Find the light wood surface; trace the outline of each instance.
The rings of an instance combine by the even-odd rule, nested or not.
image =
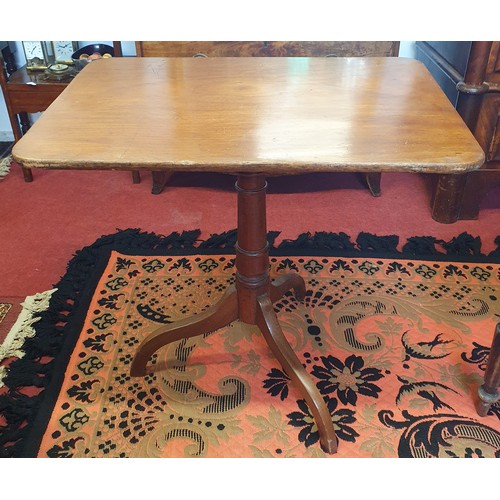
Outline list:
[[[484,153],[455,110],[422,64],[414,60],[401,58],[116,58],[97,61],[87,66],[16,145],[13,151],[14,159],[26,167],[42,168],[173,169],[180,171],[263,172],[274,175],[321,171],[411,171],[457,173],[475,169],[483,163]]]

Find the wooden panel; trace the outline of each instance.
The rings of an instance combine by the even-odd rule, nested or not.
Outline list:
[[[493,136],[489,151],[487,156],[488,161],[500,161],[500,115],[497,115],[496,123],[494,129]]]
[[[11,92],[10,94],[12,110],[16,114],[24,112],[33,113],[45,111],[52,102],[60,95],[60,91],[56,91],[54,92],[29,93],[25,92]]]
[[[495,41],[497,42],[493,42],[487,67],[487,75],[486,77],[488,81],[499,83],[500,81],[500,41]]]
[[[500,161],[500,95],[490,94],[483,97],[482,103],[474,134],[486,154],[486,161]]]
[[[399,46],[396,42],[376,42],[348,41],[322,42],[311,41],[305,42],[289,42],[269,42],[268,51],[268,55],[288,57],[292,56],[311,57],[331,56],[344,57],[361,56],[365,57],[376,56],[394,56],[398,54]]]
[[[496,120],[493,120],[493,125],[491,129],[492,131],[492,135],[490,145],[488,149],[487,157],[487,161],[500,161],[500,114],[497,106]]]
[[[273,56],[292,57],[296,56],[305,57],[334,56],[397,56],[399,49],[399,42],[387,41],[362,42],[358,41],[286,41],[280,42],[246,41],[140,41],[136,43],[137,55],[147,57],[192,57],[198,55],[210,57],[232,57],[249,56],[266,57]]]

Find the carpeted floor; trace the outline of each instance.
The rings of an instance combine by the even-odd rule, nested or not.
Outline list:
[[[207,173],[176,173],[160,195],[151,195],[151,174],[143,171],[141,184],[132,184],[129,172],[94,171],[40,170],[33,172],[33,183],[24,182],[19,165],[13,163],[10,174],[0,184],[0,212],[3,216],[0,226],[0,253],[8,264],[2,272],[1,294],[12,296],[26,296],[51,288],[64,273],[66,264],[77,250],[90,244],[103,234],[109,234],[120,228],[132,227],[161,234],[169,234],[182,228],[201,228],[203,238],[236,227],[236,196],[233,176]],[[447,241],[465,232],[481,239],[484,252],[495,249],[494,237],[499,234],[500,189],[490,191],[483,201],[479,220],[440,224],[431,218],[432,175],[384,173],[382,177],[382,196],[376,198],[371,195],[361,176],[354,173],[333,174],[315,174],[270,178],[267,199],[268,227],[281,232],[279,238],[295,238],[303,232],[345,232],[354,236],[363,231],[379,235],[398,234],[403,242],[409,237],[429,235]]]
[[[0,400],[0,407],[8,424],[1,442],[5,454],[17,456],[90,457],[326,457],[318,443],[318,432],[308,409],[256,329],[237,322],[210,334],[167,346],[152,357],[146,378],[130,378],[129,367],[139,341],[158,326],[200,311],[214,303],[233,280],[234,264],[232,256],[235,235],[233,231],[199,243],[197,231],[162,237],[130,230],[105,237],[78,253],[70,263],[47,312],[41,314],[36,338],[26,342],[27,357],[13,365],[6,381],[10,389]],[[379,238],[363,233],[353,242],[347,235],[321,233],[283,242],[272,251],[271,276],[293,271],[304,276],[309,292],[302,304],[289,293],[275,304],[282,329],[328,404],[339,440],[339,457],[494,457],[500,455],[500,409],[497,404],[484,419],[476,415],[474,405],[494,327],[499,318],[500,248],[485,256],[475,239],[465,235],[445,244],[429,238],[411,238],[399,252],[397,238]],[[31,385],[44,391],[27,395],[16,389]],[[269,233],[273,244],[278,233]],[[23,418],[30,422],[22,429]]]

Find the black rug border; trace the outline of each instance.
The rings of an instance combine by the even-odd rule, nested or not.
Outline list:
[[[25,418],[29,424],[19,429],[19,423],[23,416],[14,411],[11,416],[12,424],[0,429],[0,457],[32,458],[36,456],[64,380],[66,368],[82,329],[88,309],[98,283],[113,251],[127,255],[194,255],[235,254],[236,230],[210,236],[205,240],[199,240],[200,230],[177,232],[165,236],[142,232],[138,229],[125,229],[99,238],[92,244],[77,252],[68,264],[66,273],[55,286],[57,290],[52,297],[48,311],[40,314],[40,320],[34,325],[36,333],[35,338],[53,336],[55,321],[65,321],[65,325],[58,329],[58,337],[51,353],[43,353],[43,340],[32,348],[38,356],[53,355],[55,359],[43,373],[42,391],[37,397],[21,398]],[[500,263],[500,235],[495,238],[497,249],[486,256],[480,252],[481,240],[464,233],[446,243],[429,236],[409,238],[401,252],[396,249],[400,239],[396,235],[380,236],[364,233],[359,234],[356,243],[352,243],[349,236],[344,233],[304,233],[295,240],[285,240],[278,246],[273,245],[280,232],[269,232],[268,237],[270,256],[311,256],[385,258],[457,262]],[[16,389],[35,380],[40,386],[40,373],[34,368],[37,364],[35,360],[18,360],[11,364],[5,383],[9,388],[8,396],[0,396],[0,412],[19,401],[19,394]],[[9,432],[18,441],[13,445],[9,445]],[[37,342],[28,339],[25,345]],[[436,246],[444,248],[444,252],[439,251]],[[3,429],[6,435],[2,438]]]

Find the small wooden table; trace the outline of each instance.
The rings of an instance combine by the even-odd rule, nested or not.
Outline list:
[[[237,175],[238,211],[238,241],[236,247],[236,284],[209,310],[177,323],[159,328],[148,336],[140,346],[132,364],[131,376],[144,376],[150,355],[167,343],[215,330],[238,319],[246,323],[258,325],[270,347],[309,405],[319,429],[321,446],[328,454],[337,451],[337,440],[331,418],[322,397],[283,335],[272,304],[292,287],[299,298],[305,295],[305,283],[299,275],[291,274],[270,282],[265,204],[266,176],[331,171],[380,172],[398,171],[458,174],[479,168],[484,160],[483,151],[450,103],[422,64],[414,60],[395,58],[241,58],[147,58],[103,60],[87,66],[18,143],[13,150],[15,160],[28,168],[125,169],[212,171]]]
[[[31,126],[31,122],[28,114],[45,111],[50,104],[56,99],[72,80],[73,75],[61,81],[48,80],[43,72],[28,72],[25,66],[13,72],[7,80],[3,67],[0,68],[0,82],[6,103],[10,121],[14,136],[14,140],[17,141],[28,131]],[[33,178],[31,170],[23,167],[23,174],[26,182],[31,182]]]

